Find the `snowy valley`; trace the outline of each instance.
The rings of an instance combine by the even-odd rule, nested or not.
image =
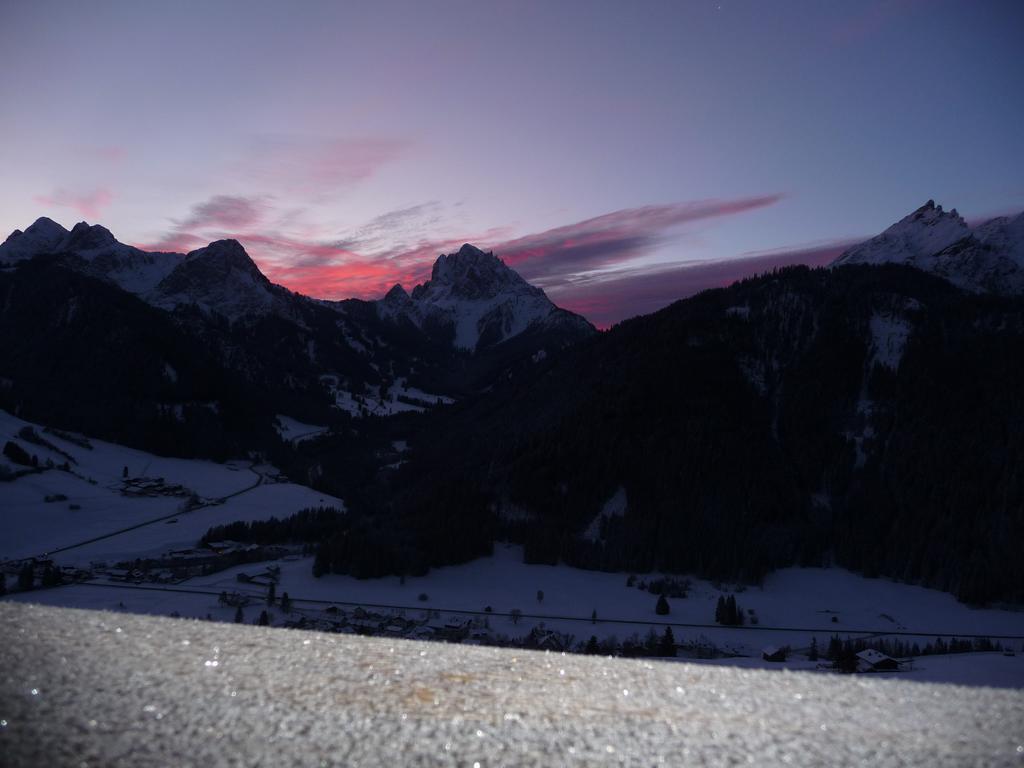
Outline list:
[[[872,647],[894,642],[918,652],[900,657],[899,669],[883,673],[900,679],[1024,688],[1024,610],[971,608],[948,594],[884,579],[868,579],[840,568],[786,568],[770,574],[760,586],[718,582],[681,575],[594,572],[565,565],[526,565],[521,546],[498,542],[492,555],[418,576],[361,579],[328,573],[315,576],[309,545],[264,546],[234,541],[199,542],[210,528],[242,521],[280,520],[304,509],[328,507],[344,515],[344,501],[290,482],[271,466],[252,460],[219,463],[167,458],[29,423],[0,411],[0,443],[17,445],[31,456],[31,468],[2,457],[3,541],[0,562],[8,599],[54,605],[218,621],[252,623],[399,638],[677,659],[735,666],[831,672],[828,648],[833,636]],[[731,596],[741,608],[742,626],[716,622],[716,601]],[[315,439],[302,424],[286,423],[291,439]],[[666,594],[667,613],[659,611],[659,592]],[[29,563],[33,583],[21,582]],[[625,505],[610,499],[611,515]]]

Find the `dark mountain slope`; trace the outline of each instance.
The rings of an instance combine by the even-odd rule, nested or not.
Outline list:
[[[0,405],[27,418],[167,453],[217,457],[244,454],[246,448],[264,445],[273,433],[270,420],[274,412],[269,400],[228,370],[211,350],[186,333],[165,313],[152,308],[133,295],[95,279],[45,260],[33,260],[12,272],[0,273],[0,349]]]
[[[775,566],[834,561],[859,570],[922,582],[956,592],[965,599],[1024,598],[1024,571],[1014,550],[1024,531],[1024,300],[969,294],[911,268],[887,266],[815,270],[794,268],[699,295],[653,315],[629,321],[541,366],[538,375],[510,380],[501,390],[458,407],[415,445],[413,457],[386,494],[393,513],[420,521],[436,513],[468,539],[487,533],[492,525],[527,544],[527,558],[552,562],[558,559],[592,567],[689,571],[713,577],[756,579]],[[479,501],[461,514],[450,511],[454,486]],[[625,513],[602,510],[620,487],[625,492]]]
[[[436,285],[422,287],[430,298],[414,302],[398,287],[383,301],[317,301],[270,283],[236,240],[222,240],[187,254],[148,253],[120,243],[104,227],[82,223],[69,230],[42,218],[24,232],[14,232],[0,248],[0,286],[10,298],[3,308],[0,347],[9,353],[0,363],[0,374],[7,383],[0,403],[36,420],[59,427],[85,430],[104,438],[158,452],[187,456],[264,451],[280,445],[272,429],[276,414],[337,428],[364,417],[426,410],[486,388],[537,353],[553,353],[595,331],[584,319],[559,309],[496,258],[467,245],[459,253],[439,258]],[[164,352],[170,346],[205,372],[196,380],[232,383],[205,389],[202,398],[191,396],[192,377],[179,380],[177,366]],[[454,345],[456,331],[474,339],[474,345]],[[232,419],[233,410],[258,406],[243,419]],[[213,440],[205,423],[212,420],[223,433]],[[191,422],[203,422],[197,439]]]

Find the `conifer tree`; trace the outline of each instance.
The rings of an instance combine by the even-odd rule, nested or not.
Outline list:
[[[842,644],[838,636],[839,635],[833,635],[830,639],[826,655],[827,659],[835,663],[838,662],[842,652]]]
[[[659,647],[659,655],[665,657],[674,657],[677,655],[674,635],[670,626],[666,626],[664,633],[663,633]]]
[[[242,606],[238,604],[234,617],[234,623],[239,624],[244,623],[244,614]]]
[[[282,612],[287,613],[291,611],[292,604],[291,599],[287,591],[282,594],[280,605]]]
[[[656,605],[656,614],[661,615],[666,615],[670,613],[670,607],[668,602],[663,594],[658,597]]]
[[[25,563],[19,572],[18,577],[18,588],[21,590],[29,590],[33,588],[34,584],[34,569],[31,563]]]
[[[599,649],[598,642],[596,636],[592,635],[586,644],[584,652],[591,655],[595,655],[599,653]]]
[[[812,637],[809,652],[807,657],[809,661],[817,661],[819,658],[819,654],[817,642],[816,637]]]
[[[266,601],[268,606],[273,606],[275,602],[276,598],[276,582],[271,581],[268,588],[267,596]]]
[[[269,616],[266,610],[262,610],[260,615],[258,619],[258,626],[269,626]]]

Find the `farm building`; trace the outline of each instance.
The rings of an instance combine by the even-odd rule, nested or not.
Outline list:
[[[866,649],[856,654],[858,661],[857,671],[862,672],[890,671],[899,669],[899,662],[891,657],[874,649]]]

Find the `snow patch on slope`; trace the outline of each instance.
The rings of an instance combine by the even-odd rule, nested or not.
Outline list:
[[[625,488],[620,486],[612,496],[606,501],[601,510],[590,523],[583,533],[582,538],[587,541],[594,543],[602,539],[602,526],[612,518],[625,516],[628,506],[628,500]]]
[[[277,432],[285,441],[297,444],[305,440],[311,439],[327,432],[329,427],[307,424],[282,414],[278,414],[274,425]]]
[[[908,320],[896,312],[884,312],[874,311],[870,317],[869,324],[871,335],[871,361],[893,370],[898,369],[907,341],[911,334],[912,328]]]

